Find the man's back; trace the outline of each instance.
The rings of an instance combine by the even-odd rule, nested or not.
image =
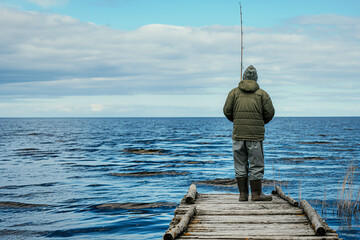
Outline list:
[[[233,139],[246,141],[263,141],[265,131],[264,124],[268,123],[273,118],[275,111],[269,95],[265,91],[261,89],[256,81],[247,79],[240,82],[237,88],[231,90],[228,96],[223,109],[225,116],[234,123],[233,134]]]

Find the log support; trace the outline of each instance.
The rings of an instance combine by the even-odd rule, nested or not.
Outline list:
[[[181,219],[178,224],[177,224],[174,226],[169,228],[165,233],[163,237],[164,240],[173,240],[184,232],[188,225],[191,220],[196,213],[196,205],[191,207],[190,207],[185,214]]]
[[[194,204],[195,200],[196,200],[197,192],[196,186],[195,184],[191,184],[188,191],[187,195],[185,197],[185,202],[188,204]]]
[[[321,236],[325,236],[326,234],[325,226],[324,226],[322,218],[319,215],[311,206],[306,200],[302,200],[300,203],[301,208],[302,208],[309,218],[312,225],[316,234],[317,235]]]
[[[287,195],[284,194],[280,186],[276,186],[276,193],[283,199],[287,201],[292,205],[297,207],[298,205],[299,207],[299,203],[291,197]]]

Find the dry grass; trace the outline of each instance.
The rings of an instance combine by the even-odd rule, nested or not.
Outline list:
[[[327,189],[326,184],[325,182],[324,195],[324,199],[322,203],[322,215],[324,215],[324,211],[326,215],[326,208],[327,206],[326,201],[326,197]]]
[[[303,200],[302,199],[301,196],[302,182],[302,176],[300,181],[299,179],[298,187],[299,193],[299,201]]]
[[[273,187],[274,191],[276,189],[275,186],[275,175],[274,162],[272,162],[273,178],[274,182]],[[280,183],[281,185],[281,182]]]
[[[337,211],[340,216],[350,216],[360,211],[360,186],[356,186],[359,182],[359,173],[358,168],[352,160],[348,165],[346,174],[341,184],[340,180],[339,185],[337,203]]]

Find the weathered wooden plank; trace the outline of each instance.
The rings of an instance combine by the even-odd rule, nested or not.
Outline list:
[[[249,204],[247,205],[234,203],[236,204],[229,204],[223,205],[223,204],[203,203],[197,203],[197,209],[208,209],[221,211],[222,210],[251,210],[272,209],[294,209],[294,207],[287,203],[288,204]],[[181,205],[176,209],[186,209],[192,206],[190,205]]]
[[[211,236],[211,235],[204,236],[183,235],[176,239],[183,240],[192,240],[199,239],[218,240],[222,239],[231,240],[337,240],[340,239],[336,236],[266,236],[262,235],[250,237],[234,236],[215,235]]]
[[[259,203],[260,201],[255,204],[249,203],[250,204],[245,204],[237,202],[225,202],[211,201],[208,201],[204,202],[196,202],[197,205],[206,204],[223,205],[227,205],[231,204],[232,205],[234,204],[247,206],[256,205],[269,205],[273,204],[280,205],[289,205],[289,203],[284,203],[286,202],[282,203],[271,202],[265,203],[266,202],[260,203]]]
[[[275,228],[279,229],[297,228],[301,227],[305,229],[309,228],[312,229],[310,223],[308,222],[306,223],[271,223],[267,224],[257,223],[246,223],[238,224],[238,229],[243,228],[263,228],[261,227],[268,228]],[[232,224],[226,223],[222,223],[218,222],[215,224],[204,222],[196,222],[196,220],[194,224],[192,221],[189,223],[189,227],[204,227],[221,228],[219,229],[226,228],[233,228]]]
[[[239,195],[239,194],[226,193],[222,194],[223,193],[215,194],[208,194],[202,193],[197,197],[202,198],[233,198],[238,199]],[[272,195],[275,196],[273,197],[280,198],[280,197],[276,195]]]
[[[258,218],[256,219],[248,221],[245,219],[241,221],[237,221],[235,220],[230,222],[230,221],[223,222],[217,221],[204,221],[196,220],[192,221],[189,223],[190,225],[197,224],[206,224],[219,225],[226,224],[230,227],[236,227],[240,224],[277,224],[275,223],[282,224],[280,223],[284,224],[288,223],[284,220],[283,221],[281,220],[275,219],[271,221],[269,220],[270,221],[263,220]],[[293,223],[298,224],[307,224],[310,222],[306,219],[295,219],[294,218]]]
[[[309,223],[274,223],[263,225],[265,224],[259,223],[245,223],[237,225],[236,230],[249,231],[256,229],[262,229],[262,231],[276,231],[280,232],[292,230],[303,230],[312,231],[312,228]],[[230,224],[226,223],[221,224],[219,223],[215,224],[203,223],[199,223],[191,224],[191,222],[188,226],[188,231],[198,231],[209,230],[210,232],[215,231],[220,231],[220,232],[224,231],[231,232],[234,228],[234,226]]]
[[[240,198],[235,199],[229,198],[224,198],[212,199],[209,198],[205,199],[199,199],[195,202],[200,203],[204,202],[208,203],[212,202],[225,204],[232,203],[245,204],[243,205],[250,204],[257,204],[261,203],[263,204],[270,203],[268,204],[274,203],[278,204],[281,203],[285,204],[289,203],[286,200],[282,199],[274,199],[271,201],[262,201],[264,202],[258,201],[250,201],[252,200],[246,201],[242,201],[241,203],[238,199]],[[251,199],[250,196],[249,199]]]
[[[289,234],[290,231],[294,235],[304,234],[304,232],[314,234],[313,230],[310,225],[294,224],[285,224],[282,227],[281,224],[267,224],[266,228],[263,224],[245,224],[241,226],[235,226],[237,227],[221,224],[223,225],[216,225],[212,224],[208,225],[204,224],[198,224],[196,225],[189,225],[187,232],[226,232],[241,231],[243,235],[247,232],[251,232],[258,231],[255,235],[263,234],[263,233],[275,235]]]
[[[196,204],[217,204],[226,205],[230,204],[245,205],[258,205],[262,204],[265,205],[272,204],[285,205],[290,204],[285,201],[286,200],[281,200],[284,202],[274,201],[270,202],[260,201],[254,202],[256,201],[248,202],[230,201],[218,201],[211,200],[207,201],[196,201]]]
[[[276,195],[272,195],[273,199],[272,201],[266,202],[255,202],[251,201],[251,195],[249,201],[241,202],[239,202],[238,197],[239,199],[238,195],[233,194],[223,195],[218,195],[212,194],[214,195],[204,194],[198,194],[197,198],[196,203],[209,202],[215,202],[223,204],[233,203],[244,204],[258,204],[277,203],[288,203],[287,201],[283,199]]]
[[[200,229],[188,229],[188,231],[183,235],[198,236],[212,236],[216,235],[229,236],[241,236],[245,238],[251,237],[268,236],[315,236],[313,230],[311,229],[296,229],[296,231],[293,230],[295,229],[290,229],[286,231],[278,231],[275,229],[263,230],[265,229],[262,228],[258,229],[245,230],[241,229],[233,229],[232,231],[224,230],[223,231],[217,230],[211,231],[207,228],[205,232]]]
[[[219,215],[213,216],[215,215],[199,215],[194,217],[190,224],[196,223],[211,223],[215,224],[220,223],[232,224],[253,223],[261,223],[265,224],[270,223],[290,223],[288,222],[297,223],[309,223],[309,222],[308,218],[304,215],[277,215],[275,218],[274,215],[262,215],[259,219],[259,216],[254,216],[250,215],[244,216],[237,216]]]
[[[300,209],[273,209],[253,210],[224,210],[220,211],[216,210],[210,210],[199,208],[200,209],[196,212],[200,215],[265,215],[298,215],[303,213],[304,212]],[[175,214],[185,214],[185,213],[187,209],[177,209],[176,211],[175,209]]]

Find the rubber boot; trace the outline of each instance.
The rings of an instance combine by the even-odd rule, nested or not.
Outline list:
[[[251,192],[251,201],[272,201],[272,196],[263,194],[262,191],[262,187],[261,180],[252,180],[251,182],[250,180]]]
[[[248,178],[242,177],[244,178],[236,178],[239,191],[240,194],[239,201],[248,201],[249,191],[248,182]]]

